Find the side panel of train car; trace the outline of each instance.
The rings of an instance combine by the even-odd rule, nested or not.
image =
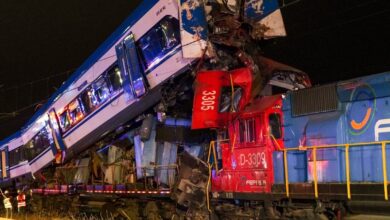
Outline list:
[[[21,131],[17,139],[20,143],[16,147],[13,143],[1,146],[9,161],[3,160],[9,168],[5,170],[11,174],[6,176],[14,177],[29,173],[34,173],[52,162],[59,153],[66,151],[70,154],[61,154],[71,157],[73,153],[79,152],[108,132],[116,128],[158,102],[160,98],[159,85],[166,80],[188,69],[195,59],[183,59],[180,41],[180,28],[177,1],[148,1],[141,4],[124,22],[66,82],[32,118]]]
[[[193,60],[183,58],[181,52],[178,13],[178,7],[176,3],[171,1],[159,1],[145,12],[144,16],[123,30],[124,32],[117,36],[111,47],[86,69],[84,73],[66,90],[62,94],[53,106],[57,114],[65,145],[73,151],[80,151],[84,147],[92,143],[102,136],[158,102],[160,98],[158,87],[162,82],[171,77],[182,72]]]
[[[70,158],[73,154],[79,152],[108,132],[116,128],[158,102],[160,98],[159,85],[166,80],[188,69],[194,59],[184,59],[181,52],[178,6],[174,1],[152,1],[147,3],[143,3],[122,25],[75,73],[59,90],[41,110],[33,117],[22,131],[21,140],[22,138],[21,150],[10,151],[12,164],[21,167],[22,159],[29,162],[23,162],[27,167],[23,167],[24,173],[16,170],[18,176],[30,171],[34,173],[52,162],[56,155],[67,150],[68,154],[60,154]]]
[[[5,143],[3,148],[7,151],[7,156],[6,165],[9,166],[10,177],[15,178],[24,175],[30,175],[30,173],[33,173],[47,164],[46,162],[42,163],[42,161],[37,158],[46,158],[45,162],[46,161],[51,162],[56,154],[57,150],[54,146],[52,137],[51,130],[48,124],[48,118],[45,114],[28,127],[22,130],[24,133],[19,132],[11,139]]]
[[[20,159],[19,154],[23,147],[23,141],[20,132],[18,132],[6,139],[7,140],[2,141],[0,146],[1,152],[1,177],[4,182],[8,180],[22,175],[29,172],[29,168],[27,159],[23,155]],[[17,156],[17,158],[14,157]]]
[[[366,143],[390,140],[390,110],[389,106],[390,100],[390,72],[378,74],[310,89],[289,93],[283,101],[284,126],[285,134],[285,148],[303,146],[316,146],[340,144]],[[360,146],[349,147],[350,178],[351,182],[383,182],[381,142],[377,144],[364,144]],[[323,183],[336,182],[346,182],[345,157],[345,147],[341,147],[317,150],[317,171],[318,181]],[[307,151],[295,151],[288,153],[289,177],[289,182],[305,182],[313,180],[313,153],[311,149]],[[281,152],[274,153],[276,166],[275,173],[284,173]],[[279,175],[274,179],[278,183],[284,183],[283,176]],[[387,166],[389,166],[390,154],[386,145]],[[390,176],[390,170],[387,168],[387,176]]]
[[[34,173],[53,161],[54,157],[58,150],[55,145],[52,130],[50,126],[49,120],[49,116],[45,114],[36,120],[34,124],[32,124],[24,130],[24,134],[22,135],[25,145],[26,152],[28,152],[29,156],[28,160],[31,168],[31,172]]]

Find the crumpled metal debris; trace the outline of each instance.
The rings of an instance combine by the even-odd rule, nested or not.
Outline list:
[[[184,152],[180,159],[180,166],[178,176],[179,181],[177,185],[174,189],[174,192],[173,196],[177,203],[181,205],[186,207],[199,209],[200,208],[205,207],[206,201],[206,191],[209,173],[207,164],[201,160],[193,156],[186,152]]]

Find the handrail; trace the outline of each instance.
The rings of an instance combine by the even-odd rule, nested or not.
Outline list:
[[[382,161],[383,178],[384,192],[384,199],[388,201],[388,191],[387,187],[388,185],[387,174],[386,151],[386,144],[390,144],[390,141],[377,141],[375,142],[363,142],[359,143],[337,144],[326,145],[312,146],[302,146],[291,148],[286,148],[278,150],[283,152],[284,169],[285,183],[286,197],[290,197],[289,186],[288,174],[287,153],[290,151],[302,151],[313,150],[313,170],[314,190],[315,198],[318,198],[318,190],[317,167],[317,150],[320,149],[343,147],[345,148],[345,161],[346,173],[347,191],[347,195],[348,199],[351,199],[350,178],[349,147],[360,147],[370,145],[381,145]]]
[[[281,147],[274,136],[275,135],[270,134],[269,136],[270,136],[272,141],[276,144],[278,150],[279,150],[283,149]]]
[[[318,185],[317,172],[317,168],[316,164],[317,160],[317,150],[315,147],[313,150],[313,164],[314,162],[313,169],[313,174],[314,184],[315,198],[318,198]]]
[[[288,172],[287,151],[285,148],[283,151],[284,164],[284,168],[285,172],[284,173],[285,179],[285,183],[286,195],[288,199],[289,197],[289,183]],[[287,169],[287,173],[286,171]]]
[[[384,185],[384,188],[385,200],[388,200],[388,196],[387,183],[387,171],[386,154],[386,143],[382,142],[382,165]]]
[[[315,198],[318,198],[318,187],[317,164],[317,149],[325,149],[343,147],[345,148],[345,158],[346,176],[347,198],[351,200],[351,187],[350,172],[349,151],[350,147],[360,147],[370,145],[381,145],[383,178],[384,196],[384,200],[388,200],[388,185],[387,172],[386,149],[386,144],[390,144],[390,141],[363,142],[358,143],[336,144],[325,145],[311,146],[302,146],[291,148],[286,148],[282,149],[278,144],[272,134],[270,139],[277,143],[278,150],[283,152],[284,171],[285,185],[286,197],[289,198],[290,196],[289,185],[289,181],[288,164],[287,155],[289,151],[304,151],[313,150],[313,170],[314,192]],[[208,183],[206,187],[206,191],[208,191],[211,179],[211,168],[213,165],[218,174],[218,165],[216,161],[217,159],[215,145],[215,143],[229,141],[227,138],[223,140],[215,141],[211,141],[209,148],[207,162],[210,170]],[[210,164],[211,153],[214,158],[214,163]],[[209,208],[209,198],[207,198],[207,203]]]
[[[293,148],[285,148],[289,151],[294,151],[310,149],[317,148],[317,149],[328,148],[345,147],[345,145],[349,145],[351,147],[361,146],[368,145],[379,145],[383,143],[388,144],[390,144],[390,141],[379,141],[375,142],[362,142],[358,143],[340,144],[323,145],[315,146],[301,146]]]
[[[349,147],[351,147],[347,144],[346,146],[345,144],[345,160],[346,172],[347,188],[347,195],[348,199],[351,199],[350,181],[350,171],[349,154]]]
[[[206,187],[206,199],[208,211],[211,212],[210,206],[209,189],[211,182],[211,176],[212,170],[211,168],[214,164],[214,167],[217,174],[219,171],[217,159],[217,156],[215,147],[215,143],[217,143],[229,141],[229,139],[223,139],[221,140],[211,141],[209,147],[207,159],[207,163],[209,172],[209,175]],[[214,158],[213,164],[210,164],[211,153],[213,154],[213,158]]]
[[[229,140],[221,140],[219,141],[211,141],[209,146],[207,160],[208,169],[209,173],[208,180],[206,186],[206,199],[208,211],[211,212],[210,203],[209,192],[209,188],[211,181],[211,174],[212,170],[211,168],[214,163],[216,173],[218,173],[218,167],[216,151],[215,146],[215,142],[220,142],[227,141]],[[210,164],[211,152],[213,153],[213,157],[214,159],[213,164]]]

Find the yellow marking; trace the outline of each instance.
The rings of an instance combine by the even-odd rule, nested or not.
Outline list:
[[[313,153],[313,172],[314,186],[315,198],[318,198],[318,187],[317,170],[317,163],[316,165],[317,159],[317,155],[316,157],[317,153],[316,154],[317,150],[314,146]]]
[[[345,146],[345,155],[346,167],[346,171],[347,187],[347,195],[348,199],[351,199],[350,184],[350,175],[349,158],[349,146],[347,143]]]
[[[231,148],[231,152],[233,153],[235,147],[236,139],[236,133],[234,133],[233,142]],[[235,127],[234,128],[235,130]]]
[[[209,212],[211,212],[210,204],[209,191],[209,187],[211,183],[211,166],[209,162],[208,165],[209,175],[206,187],[206,191],[205,194],[206,192],[207,207]]]
[[[215,142],[213,142],[212,147],[213,154],[214,160],[214,166],[217,174],[219,171],[217,159],[216,149],[215,146]]]
[[[357,122],[354,120],[351,121],[351,125],[353,129],[358,130],[362,129],[368,122],[369,121],[372,110],[372,108],[368,108],[364,117],[362,121],[361,122]]]
[[[386,143],[383,142],[382,145],[382,163],[383,173],[383,177],[384,183],[383,181],[384,187],[384,196],[385,200],[388,200],[387,179],[387,172],[386,155]]]
[[[270,136],[272,141],[276,144],[278,150],[279,150],[283,149],[281,147],[273,135],[271,134]]]
[[[2,172],[2,178],[7,178],[7,174],[6,161],[6,152],[4,151],[1,152],[1,156],[2,168],[1,166]]]
[[[287,197],[289,197],[289,187],[288,172],[287,156],[287,151],[285,148],[283,152],[284,162],[284,168],[285,180],[286,196]]]

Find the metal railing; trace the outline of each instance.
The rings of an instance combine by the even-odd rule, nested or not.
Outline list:
[[[226,142],[230,140],[228,139],[223,139],[225,140],[211,141],[210,143],[208,151],[207,162],[208,167],[209,175],[206,187],[206,197],[207,207],[209,211],[210,212],[211,212],[210,205],[209,190],[210,190],[209,188],[211,184],[212,168],[213,165],[216,172],[217,174],[219,171],[218,164],[217,159],[218,161],[215,144],[216,143]],[[210,164],[210,161],[212,155],[213,157],[213,163]]]
[[[347,195],[348,199],[351,199],[351,189],[350,170],[349,155],[349,151],[351,147],[360,147],[373,146],[377,145],[381,146],[382,162],[383,179],[384,195],[384,199],[388,201],[388,192],[387,187],[388,183],[387,176],[386,150],[386,145],[390,143],[390,141],[382,141],[378,142],[364,142],[360,143],[338,144],[329,145],[309,146],[303,146],[292,148],[287,148],[281,149],[280,146],[278,151],[283,151],[284,173],[285,182],[284,180],[286,195],[288,197],[290,197],[289,185],[289,181],[288,164],[287,155],[289,151],[305,151],[312,150],[313,162],[313,169],[312,176],[314,184],[314,192],[315,198],[318,198],[318,188],[317,165],[317,150],[322,149],[339,148],[341,147],[345,149],[345,159],[346,175],[346,179]],[[277,143],[274,137],[271,138]]]
[[[350,172],[349,151],[350,147],[381,146],[382,162],[383,187],[384,199],[388,201],[388,192],[387,185],[388,187],[387,170],[386,146],[390,141],[364,142],[357,143],[337,144],[328,145],[308,146],[302,146],[291,148],[282,148],[278,143],[274,136],[272,135],[269,136],[276,146],[277,150],[283,152],[284,174],[284,180],[285,187],[286,197],[290,197],[289,185],[289,181],[288,164],[287,155],[289,151],[305,151],[312,150],[313,162],[313,169],[312,176],[314,184],[314,192],[315,198],[318,198],[318,187],[317,164],[317,149],[324,149],[339,148],[341,147],[345,149],[345,159],[346,179],[347,195],[348,199],[351,199],[351,185]],[[210,143],[207,160],[209,168],[209,181],[206,189],[208,192],[211,179],[211,170],[213,165],[217,173],[219,169],[216,161],[210,165],[211,156],[213,156],[215,160],[217,159],[215,145],[215,143],[230,141],[227,139],[224,140],[212,141]],[[207,198],[208,207],[209,205],[209,198]],[[232,146],[231,150],[234,151],[234,146]]]

